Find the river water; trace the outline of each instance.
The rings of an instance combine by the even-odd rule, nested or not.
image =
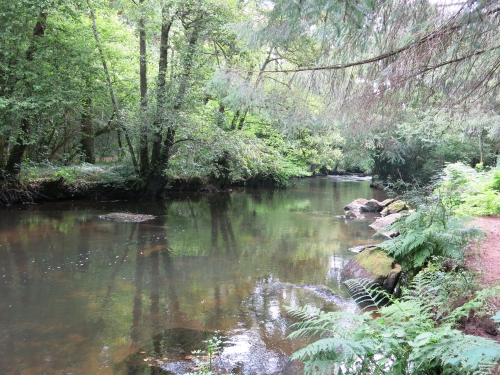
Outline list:
[[[177,194],[160,203],[80,201],[48,203],[5,208],[0,209],[0,373],[6,375],[37,375],[183,374],[194,366],[190,351],[203,348],[203,342],[216,332],[224,342],[224,348],[214,363],[219,368],[241,374],[300,374],[302,366],[289,360],[289,355],[306,343],[287,339],[292,321],[284,306],[298,307],[307,304],[326,310],[356,309],[340,281],[340,269],[351,256],[349,247],[381,241],[369,227],[370,220],[347,220],[341,217],[344,206],[358,197],[384,199],[383,192],[370,189],[368,181],[352,181],[325,177],[300,180],[295,186],[282,190],[235,190],[229,193],[199,194]],[[103,220],[98,217],[111,212],[126,212],[155,215],[156,219],[140,223],[120,223]]]

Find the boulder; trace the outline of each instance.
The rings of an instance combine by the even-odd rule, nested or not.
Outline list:
[[[374,199],[369,200],[361,198],[359,198],[344,207],[344,209],[346,212],[346,217],[351,219],[356,218],[364,218],[363,213],[370,213],[377,212],[381,211],[384,207],[381,202]]]
[[[367,249],[351,258],[344,267],[341,272],[341,277],[342,281],[361,278],[368,279],[378,284],[386,291],[392,294],[394,291],[401,274],[401,266],[397,264],[383,251],[377,248],[370,248],[372,249]]]
[[[396,200],[391,203],[384,208],[381,213],[382,216],[385,216],[393,214],[398,213],[404,210],[408,210],[408,207],[404,201],[400,200]]]
[[[368,200],[367,199],[359,198],[349,204],[344,207],[344,210],[347,211],[360,211],[360,207],[368,202]]]
[[[397,220],[403,216],[401,213],[395,213],[387,216],[376,219],[374,223],[370,224],[369,226],[378,232],[387,237],[392,238],[398,235],[398,231],[394,229],[388,230],[387,227],[393,224]]]
[[[360,206],[360,211],[363,212],[378,212],[382,210],[383,208],[383,206],[377,200],[373,199],[371,199],[364,204]]]

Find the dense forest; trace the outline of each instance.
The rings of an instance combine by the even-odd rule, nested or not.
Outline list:
[[[0,4],[1,33],[0,70],[0,177],[4,186],[41,178],[83,179],[130,186],[154,198],[173,180],[201,181],[219,188],[230,184],[268,181],[285,185],[290,177],[345,171],[365,171],[381,177],[427,180],[446,163],[460,161],[470,165],[495,165],[500,139],[498,92],[500,6],[493,0],[443,3],[435,1],[243,0],[98,0],[19,0]]]

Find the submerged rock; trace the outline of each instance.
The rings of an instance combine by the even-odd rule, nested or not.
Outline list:
[[[141,222],[149,220],[155,219],[155,216],[151,215],[140,214],[124,213],[114,212],[116,213],[111,213],[104,215],[100,215],[99,218],[101,219],[113,221],[118,222]]]
[[[369,244],[371,245],[363,245],[349,248],[348,250],[355,253],[360,253],[365,250],[370,248],[374,248],[377,246],[373,244]]]
[[[393,293],[399,279],[401,272],[401,266],[397,264],[383,251],[377,248],[370,249],[367,249],[351,258],[344,267],[341,273],[341,277],[343,281],[351,279],[368,279],[376,283],[380,284],[383,289],[389,293]]]

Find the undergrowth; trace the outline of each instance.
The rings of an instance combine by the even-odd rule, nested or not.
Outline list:
[[[360,279],[349,280],[346,284],[357,291],[356,300],[371,298],[372,302],[367,311],[361,314],[345,312],[324,312],[310,307],[290,308],[289,313],[302,321],[294,325],[295,330],[289,337],[316,337],[318,340],[293,354],[292,358],[304,361],[306,374],[391,374],[395,375],[412,374],[489,374],[497,368],[500,357],[500,345],[493,340],[464,334],[457,329],[460,319],[469,315],[471,309],[480,309],[486,299],[500,294],[500,287],[473,292],[464,280],[467,276],[458,272],[446,272],[442,267],[432,264],[414,277],[409,287],[403,290],[401,298],[397,299],[380,290],[374,294],[371,281]],[[392,303],[385,307],[380,307],[381,294]],[[470,298],[465,304],[457,303],[465,297]],[[500,312],[494,318],[499,320]]]

